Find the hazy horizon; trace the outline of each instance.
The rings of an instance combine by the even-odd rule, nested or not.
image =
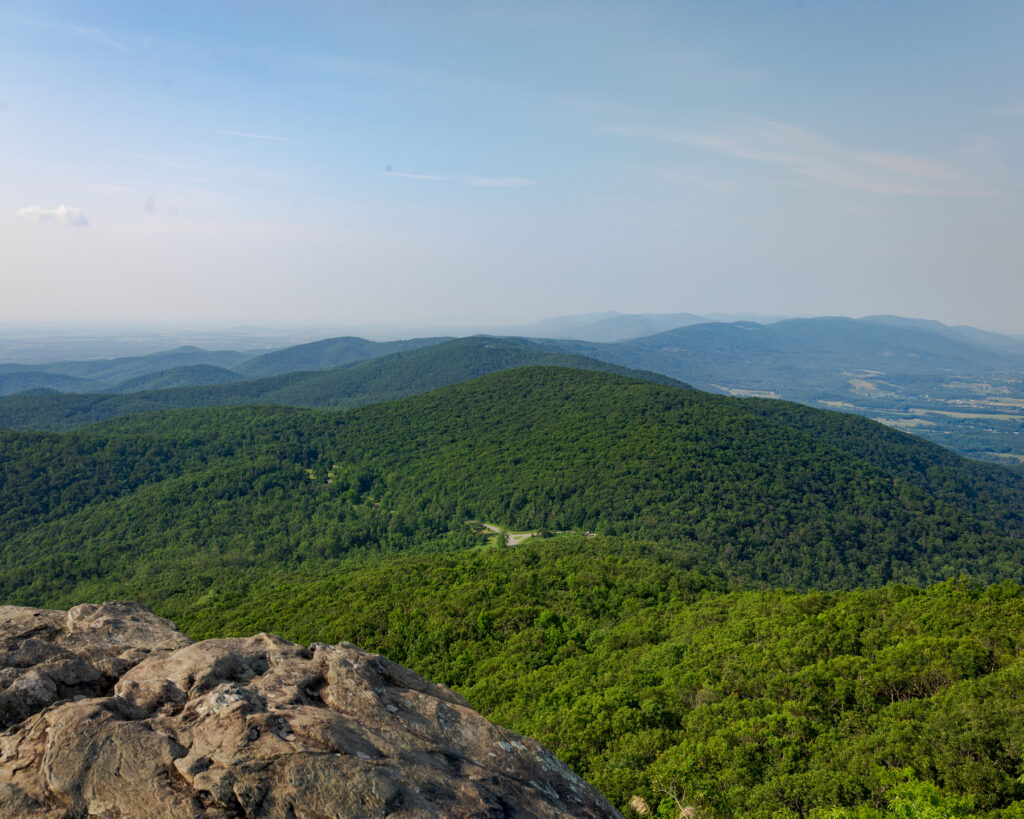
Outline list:
[[[20,334],[59,337],[82,335],[113,338],[133,334],[220,334],[254,332],[283,334],[358,331],[414,334],[422,330],[450,328],[486,333],[486,329],[524,329],[549,322],[583,320],[596,322],[606,317],[642,316],[655,318],[683,313],[691,313],[710,323],[746,321],[765,324],[792,319],[847,318],[856,320],[887,316],[923,321],[937,321],[950,327],[965,326],[1005,335],[1022,335],[1014,329],[940,321],[929,316],[903,316],[891,313],[876,313],[859,315],[831,314],[763,314],[744,312],[711,311],[706,314],[697,314],[690,311],[645,311],[631,312],[609,309],[583,313],[547,314],[519,317],[519,321],[503,321],[500,314],[475,318],[427,319],[420,322],[339,323],[319,322],[239,322],[153,320],[95,321],[81,320],[0,321],[0,337],[10,337]],[[1024,331],[1024,319],[1019,327]]]
[[[156,323],[122,324],[44,322],[40,323],[0,322],[0,364],[41,364],[65,360],[114,358],[166,351],[179,346],[194,346],[209,350],[230,349],[245,352],[262,352],[335,337],[354,336],[374,341],[391,341],[414,338],[483,335],[575,338],[571,327],[585,328],[602,317],[637,315],[611,310],[587,314],[548,316],[518,325],[477,323],[473,324],[371,325],[196,325],[188,326]],[[824,317],[716,313],[703,317],[709,322],[753,321],[767,325],[780,320]],[[564,332],[546,332],[552,325],[567,328]],[[653,318],[672,314],[645,314]],[[868,316],[837,317],[842,318],[872,318]],[[1017,334],[1016,339],[1024,341],[1024,334]]]
[[[356,4],[181,3],[170,6],[11,0],[0,13],[0,245],[0,328],[45,323],[169,328],[514,326],[550,317],[616,309],[626,313],[757,313],[799,316],[897,314],[1012,333],[1024,332],[1018,313],[1024,296],[1021,178],[1024,119],[1018,40],[1024,5],[866,2],[853,6],[737,3],[475,2]]]

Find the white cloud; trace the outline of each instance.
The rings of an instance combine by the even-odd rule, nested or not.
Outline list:
[[[78,207],[70,207],[62,204],[54,208],[45,208],[37,205],[27,206],[18,210],[16,214],[17,218],[30,222],[56,225],[64,227],[89,227],[89,220]]]
[[[496,178],[478,177],[469,177],[469,184],[480,187],[495,187],[506,188],[529,187],[536,184],[535,180],[518,177],[500,177]]]
[[[730,133],[710,133],[684,129],[629,126],[611,129],[615,133],[697,148],[732,157],[780,166],[797,175],[846,189],[880,194],[951,197],[989,197],[998,195],[997,191],[957,166],[908,155],[851,150],[822,135],[789,124],[752,118],[742,127]]]

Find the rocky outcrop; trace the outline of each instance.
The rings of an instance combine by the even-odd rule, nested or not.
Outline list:
[[[369,817],[619,817],[599,793],[556,760],[542,745],[486,721],[458,695],[380,656],[367,653],[350,644],[299,646],[272,635],[191,643],[172,624],[134,603],[109,603],[62,612],[0,606],[0,730],[0,816],[83,817]]]

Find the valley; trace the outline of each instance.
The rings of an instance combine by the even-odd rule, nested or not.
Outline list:
[[[995,818],[1024,804],[1016,739],[1024,729],[1018,681],[1024,667],[1024,476],[969,459],[864,418],[771,399],[725,397],[632,374],[534,364],[505,369],[422,393],[345,411],[272,406],[196,408],[133,413],[64,432],[0,431],[0,601],[60,609],[94,600],[133,599],[176,621],[192,639],[272,632],[302,643],[352,641],[459,691],[486,717],[539,739],[623,809],[637,794],[667,815],[666,787],[713,818],[736,815],[821,816],[909,794]],[[487,340],[473,350],[519,351]]]
[[[777,342],[774,363],[709,356],[751,388],[703,383],[708,371],[673,331],[671,338],[610,343],[490,337],[407,342],[399,349],[345,337],[260,355],[227,368],[200,362],[141,373],[165,360],[91,364],[92,371],[134,375],[107,393],[23,393],[0,403],[0,599],[4,604],[63,608],[95,600],[133,599],[176,621],[194,640],[269,631],[303,643],[352,641],[459,691],[486,717],[539,739],[625,811],[637,795],[667,818],[679,797],[705,815],[835,816],[904,798],[946,806],[946,815],[1011,816],[1024,802],[1017,738],[1024,733],[1018,683],[1024,655],[1024,474],[968,458],[923,438],[967,440],[972,424],[1019,423],[1012,371],[973,377],[885,371],[876,361],[893,340],[832,376],[828,359],[801,364]],[[220,381],[152,389],[171,379]]]

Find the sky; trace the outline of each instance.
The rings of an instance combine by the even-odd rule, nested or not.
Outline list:
[[[1024,4],[1017,2],[582,2],[555,0],[435,2],[186,2],[0,1],[0,323],[89,322],[170,325],[353,326],[373,324],[512,323],[590,311],[858,315],[892,313],[1024,333],[1024,205]]]

